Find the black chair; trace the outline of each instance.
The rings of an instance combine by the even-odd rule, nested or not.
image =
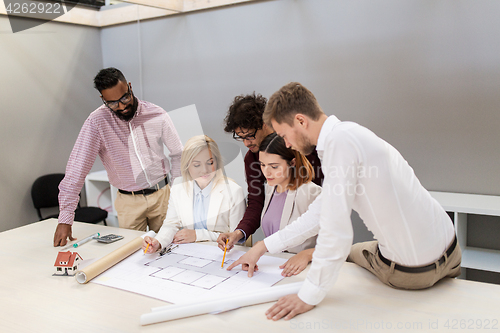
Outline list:
[[[51,218],[57,218],[59,214],[55,214],[43,217],[41,213],[41,209],[59,207],[58,197],[59,193],[58,187],[65,175],[63,174],[47,174],[36,179],[32,186],[31,191],[32,200],[35,208],[36,208],[40,220]],[[78,207],[75,211],[75,216],[74,220],[79,222],[96,223],[103,221],[105,226],[107,225],[105,220],[108,216],[108,212],[98,207],[80,207],[80,203],[78,203]]]

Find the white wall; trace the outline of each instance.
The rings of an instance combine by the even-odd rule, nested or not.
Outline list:
[[[500,174],[497,170],[500,159],[500,114],[498,110],[500,99],[500,20],[496,17],[500,10],[500,2],[480,0],[338,0],[281,0],[265,1],[102,29],[103,65],[122,68],[135,87],[140,86],[143,98],[158,104],[169,110],[196,103],[205,133],[219,142],[232,140],[223,131],[222,121],[234,95],[256,91],[268,96],[290,81],[299,81],[312,90],[327,114],[335,114],[342,120],[355,121],[369,128],[396,147],[414,168],[423,185],[432,190],[500,195]],[[357,218],[355,222],[355,240],[367,239],[370,235]],[[115,43],[126,35],[129,43]]]
[[[0,142],[2,143],[0,165],[0,232],[38,220],[30,195],[31,185],[37,177],[47,173],[64,172],[67,160],[82,124],[90,112],[101,103],[93,87],[93,78],[102,65],[102,54],[99,29],[56,23],[47,23],[24,32],[12,33],[7,17],[0,15],[0,89],[1,103]]]
[[[101,29],[49,23],[22,33],[11,34],[7,19],[0,16],[0,57],[1,65],[0,90],[4,120],[1,124],[2,153],[0,187],[0,231],[37,220],[28,192],[32,181],[41,174],[62,171],[83,121],[100,102],[92,86],[92,79],[101,67],[115,66],[122,69],[133,85],[136,94],[169,110],[196,104],[204,131],[220,143],[234,144],[230,136],[223,133],[222,122],[228,106],[235,95],[256,91],[268,96],[290,80],[302,82],[314,92],[326,112],[365,125],[400,150],[414,168],[417,175],[427,189],[500,195],[500,175],[497,171],[500,116],[498,112],[500,77],[500,20],[496,17],[500,9],[500,1],[490,0],[269,0]]]
[[[497,169],[500,153],[497,142],[500,138],[499,88],[500,84],[500,21],[496,18],[500,8],[499,1],[469,0],[430,1],[368,0],[341,1],[325,0],[282,0],[260,2],[189,14],[102,29],[103,66],[113,65],[123,69],[135,86],[142,80],[143,97],[169,110],[196,103],[205,133],[217,140],[231,140],[222,130],[222,121],[228,106],[235,95],[256,91],[268,96],[290,80],[299,81],[312,90],[327,113],[337,115],[340,119],[355,121],[369,128],[399,149],[413,167],[424,185],[432,190],[490,194],[500,194],[500,174]],[[113,42],[126,35],[129,43]]]

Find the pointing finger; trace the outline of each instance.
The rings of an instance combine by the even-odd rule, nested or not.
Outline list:
[[[238,260],[232,263],[227,269],[228,271],[237,266],[240,265],[240,261],[238,258]]]

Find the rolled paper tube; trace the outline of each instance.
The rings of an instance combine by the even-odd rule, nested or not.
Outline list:
[[[130,242],[119,248],[91,264],[81,270],[77,271],[75,275],[77,282],[84,284],[88,282],[100,274],[132,254],[138,250],[142,247],[143,239],[146,236],[155,237],[155,231],[149,231],[149,232],[140,237],[138,237]]]
[[[196,303],[165,306],[153,308],[151,313],[143,314],[140,318],[141,325],[146,325],[173,320],[183,318],[210,313],[218,313],[235,309],[246,306],[275,301],[284,296],[291,294],[297,294],[303,282],[297,282],[284,285],[276,286],[239,294],[215,300],[209,300]]]

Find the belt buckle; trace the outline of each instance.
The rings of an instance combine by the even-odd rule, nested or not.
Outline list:
[[[156,185],[151,188],[152,189],[160,190],[161,188],[165,187],[168,183],[167,177],[169,176],[167,176],[165,177],[159,181]]]

